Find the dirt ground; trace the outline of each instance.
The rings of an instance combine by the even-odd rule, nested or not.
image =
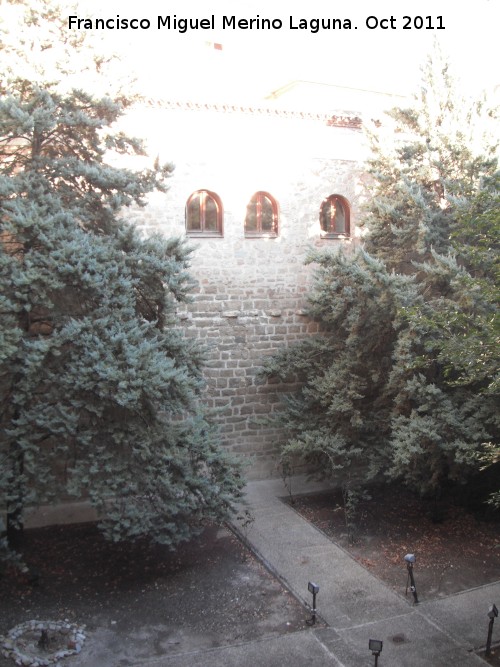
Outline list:
[[[392,486],[369,491],[372,498],[359,502],[355,523],[353,541],[348,537],[341,493],[340,492],[292,498],[293,508],[323,531],[335,542],[346,549],[364,566],[398,592],[405,593],[408,576],[404,556],[410,552],[417,557],[413,571],[419,600],[430,600],[500,580],[500,521],[498,517],[487,520],[467,510],[450,500],[441,502],[437,508],[433,503],[422,501],[404,489]],[[439,519],[436,523],[436,509]]]
[[[146,659],[233,644],[304,629],[310,614],[253,556],[227,528],[211,526],[198,538],[181,546],[176,552],[143,541],[132,544],[111,544],[104,541],[93,524],[27,530],[23,552],[32,571],[39,574],[38,580],[30,581],[19,575],[0,579],[0,636],[19,623],[30,620],[65,620],[85,627],[89,638],[103,638],[108,647],[116,644],[121,659],[111,664],[137,665]],[[346,549],[363,565],[399,593],[404,594],[407,582],[404,554],[413,553],[417,556],[414,571],[419,599],[424,601],[500,580],[500,523],[498,519],[487,521],[450,501],[439,506],[440,522],[433,521],[434,506],[419,501],[403,489],[386,488],[371,492],[372,498],[359,503],[352,544],[347,531],[341,495],[334,493],[292,498],[294,508]],[[493,647],[490,664],[500,666],[500,647]],[[0,667],[13,667],[13,661],[0,656]]]
[[[491,650],[491,653],[489,657],[486,657],[483,652],[479,654],[481,658],[483,658],[487,663],[496,667],[500,667],[500,647],[496,647]]]
[[[0,636],[21,622],[32,620],[64,620],[86,626],[87,633],[114,633],[116,642],[126,645],[128,660],[119,664],[137,664],[146,654],[149,658],[247,641],[255,638],[305,629],[308,612],[288,591],[284,589],[227,528],[210,527],[198,538],[181,546],[176,552],[144,542],[126,545],[106,543],[92,524],[27,530],[23,552],[31,568],[39,573],[39,581],[30,583],[22,575],[0,579]],[[0,667],[12,667],[14,661],[0,656]]]

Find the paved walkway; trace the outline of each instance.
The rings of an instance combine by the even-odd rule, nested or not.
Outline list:
[[[280,479],[252,482],[247,486],[247,499],[255,520],[246,533],[245,538],[253,550],[299,599],[311,602],[311,596],[306,589],[309,580],[321,586],[317,601],[318,613],[329,626],[240,646],[229,647],[207,654],[186,656],[185,663],[177,656],[175,662],[162,664],[194,667],[224,665],[271,667],[327,666],[362,667],[375,664],[367,645],[370,638],[384,640],[383,650],[379,660],[379,667],[436,667],[456,665],[462,667],[486,665],[474,652],[485,645],[488,621],[487,610],[494,601],[500,607],[500,582],[434,601],[425,602],[423,592],[421,604],[413,605],[411,599],[395,593],[281,500],[287,491]],[[298,478],[293,481],[293,493],[321,490],[321,485]],[[500,642],[500,618],[494,629],[493,642]]]
[[[488,624],[487,611],[492,602],[500,606],[500,582],[437,600],[425,602],[425,591],[419,591],[422,602],[415,606],[410,598],[397,594],[363,567],[281,500],[287,493],[281,479],[249,482],[247,489],[248,508],[256,519],[242,536],[272,572],[304,603],[312,601],[306,585],[311,580],[320,586],[317,602],[318,614],[326,623],[302,631],[279,636],[268,636],[256,641],[211,649],[194,650],[181,654],[140,660],[140,667],[372,667],[375,661],[368,649],[369,638],[383,640],[383,650],[378,662],[378,667],[486,667],[486,663],[474,653],[485,644]],[[93,638],[101,657],[98,664],[92,659],[92,650],[85,651],[67,664],[101,667],[136,666],[120,653],[120,647],[115,646],[116,638],[105,633]],[[325,487],[296,477],[293,481],[293,494],[318,491]],[[493,643],[500,643],[500,617],[494,626]],[[109,648],[109,659],[101,659]],[[402,570],[403,586],[406,573]],[[235,532],[241,527],[235,522]]]

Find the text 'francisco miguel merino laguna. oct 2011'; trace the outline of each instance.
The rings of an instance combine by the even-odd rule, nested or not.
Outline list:
[[[147,30],[154,29],[175,31],[182,34],[192,31],[221,29],[231,30],[277,31],[282,29],[295,30],[306,30],[314,34],[324,31],[339,30],[357,30],[359,26],[371,30],[390,30],[403,29],[426,30],[445,29],[443,16],[379,16],[371,15],[357,22],[347,18],[301,18],[290,16],[286,18],[264,18],[259,15],[249,18],[223,15],[219,17],[213,15],[202,18],[188,18],[175,15],[159,16],[154,18],[122,17],[118,15],[106,18],[87,18],[74,15],[68,17],[68,30]]]

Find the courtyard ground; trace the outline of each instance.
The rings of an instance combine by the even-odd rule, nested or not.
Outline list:
[[[407,575],[403,558],[407,554],[413,554],[417,557],[413,570],[417,589],[425,600],[439,598],[500,580],[500,521],[498,516],[470,511],[459,504],[454,496],[443,499],[436,505],[433,501],[422,500],[401,486],[385,486],[369,490],[366,498],[359,501],[353,519],[347,523],[342,495],[339,491],[294,497],[288,500],[293,508],[351,554],[357,561],[396,591],[406,591]]]
[[[0,580],[0,636],[19,623],[33,619],[63,621],[85,625],[89,637],[101,637],[100,647],[94,642],[94,665],[106,664],[135,665],[158,656],[171,656],[189,651],[207,649],[302,630],[308,616],[307,611],[257,560],[228,529],[214,526],[206,529],[200,537],[182,545],[176,552],[141,541],[131,545],[106,543],[92,524],[83,524],[30,530],[25,533],[24,555],[32,570],[39,573],[39,581],[29,583],[24,575]],[[14,661],[0,656],[0,667],[13,667]],[[68,664],[74,664],[75,658],[67,658]],[[108,654],[116,649],[115,659]],[[89,649],[84,645],[82,658]]]
[[[488,604],[500,602],[500,579],[451,594],[427,584],[425,577],[424,543],[406,542],[410,538],[402,531],[399,544],[382,531],[398,574],[394,584],[383,581],[366,555],[351,553],[282,500],[287,492],[280,479],[249,483],[246,494],[253,519],[245,526],[236,522],[242,540],[251,546],[251,553],[225,528],[212,527],[199,539],[185,545],[176,553],[141,543],[131,546],[106,544],[90,525],[31,531],[28,536],[30,564],[41,572],[38,583],[6,578],[0,582],[0,635],[15,624],[32,618],[63,619],[86,626],[87,639],[81,654],[60,662],[65,667],[255,667],[303,667],[311,663],[316,667],[368,667],[374,664],[367,643],[373,637],[384,641],[379,667],[479,667],[486,664],[480,656],[486,637]],[[405,577],[403,554],[412,549],[417,555],[416,575],[421,603],[417,605],[404,595]],[[303,605],[309,599],[308,580],[319,584],[317,625],[307,626],[311,614]],[[325,490],[321,485],[301,478],[294,486],[297,496]],[[462,537],[462,546],[481,539],[474,524]],[[493,635],[493,664],[497,664],[500,626],[497,620]],[[413,516],[399,495],[389,506],[405,508],[405,516]],[[2,658],[1,667],[13,667],[13,661]],[[373,518],[383,523],[382,511],[377,510]],[[401,526],[397,513],[388,523]],[[420,516],[420,535],[428,529]],[[500,570],[499,558],[490,575]],[[365,544],[374,544],[375,534]]]

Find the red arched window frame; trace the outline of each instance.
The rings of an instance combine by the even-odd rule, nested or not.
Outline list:
[[[279,211],[278,204],[274,197],[267,192],[259,191],[253,195],[248,204],[245,219],[245,237],[262,237],[273,238],[278,236],[279,230]]]
[[[223,208],[221,199],[217,194],[208,190],[198,190],[192,194],[187,201],[185,210],[186,232],[189,236],[202,236],[221,237],[223,234]]]
[[[331,195],[322,202],[320,209],[320,225],[322,238],[341,238],[350,236],[350,207],[347,199],[340,195]]]

